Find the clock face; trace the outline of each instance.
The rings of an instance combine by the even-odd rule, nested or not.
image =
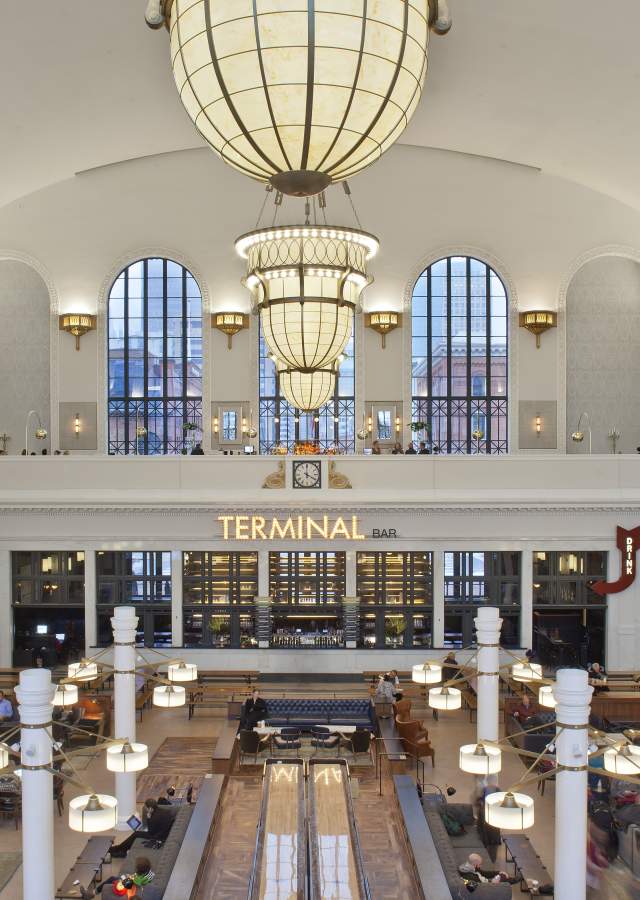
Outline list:
[[[304,489],[321,488],[321,466],[320,462],[315,462],[307,461],[294,463],[293,474],[293,488]]]

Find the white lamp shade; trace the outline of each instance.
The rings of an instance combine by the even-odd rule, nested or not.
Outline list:
[[[98,668],[96,663],[88,661],[80,661],[82,662],[69,664],[68,669],[68,677],[80,681],[88,682],[94,680],[98,677]]]
[[[378,0],[368,6],[359,1],[308,4],[295,0],[260,2],[255,10],[250,0],[174,0],[169,6],[170,49],[174,78],[180,98],[200,134],[227,163],[259,181],[271,179],[278,189],[293,195],[315,194],[332,182],[353,176],[380,157],[402,134],[420,99],[426,75],[429,37],[429,0]],[[301,173],[290,187],[288,179],[278,180],[278,173]]]
[[[538,696],[539,704],[544,707],[554,709],[557,704],[553,691],[553,685],[544,685],[539,688]]]
[[[309,226],[293,226],[279,229],[268,228],[257,230],[239,238],[235,244],[239,254],[247,260],[247,275],[243,283],[252,293],[255,306],[260,310],[262,333],[270,352],[283,367],[307,372],[330,368],[345,348],[352,334],[353,315],[363,290],[372,280],[367,273],[367,262],[378,250],[378,240],[366,232],[338,228]]]
[[[412,681],[416,683],[424,685],[431,684],[437,684],[442,681],[442,666],[435,664],[426,663],[412,666]]]
[[[78,690],[78,686],[74,684],[58,684],[56,688],[53,701],[54,706],[62,707],[71,706],[78,702],[79,693]]]
[[[184,706],[186,702],[186,693],[185,688],[171,685],[160,685],[155,688],[153,694],[153,702],[155,706],[170,708]]]
[[[278,369],[280,389],[283,396],[291,406],[302,411],[312,411],[322,408],[333,396],[335,391],[336,377],[333,369],[324,369],[311,372],[303,372],[282,367]]]
[[[10,755],[9,748],[5,743],[0,743],[0,771],[8,766],[10,759]]]
[[[640,775],[640,747],[633,745],[626,745],[621,748],[611,748],[604,751],[604,766],[605,770],[611,773],[619,775]]]
[[[512,666],[512,676],[514,680],[525,683],[540,680],[542,679],[542,665],[535,663],[517,663]]]
[[[443,687],[429,689],[429,706],[434,709],[443,710],[451,710],[460,709],[462,705],[462,698],[461,691],[455,688]]]
[[[177,663],[168,666],[168,679],[173,682],[190,682],[196,680],[198,675],[197,664]]]
[[[519,831],[533,826],[535,818],[534,811],[534,799],[526,794],[507,792],[496,792],[485,796],[485,820],[488,825],[505,830]]]
[[[502,753],[499,748],[480,744],[463,745],[460,749],[459,764],[461,771],[471,774],[485,776],[500,773],[502,766]]]
[[[139,743],[130,744],[126,742],[121,743],[107,748],[106,755],[107,769],[113,772],[124,773],[137,772],[148,768],[148,749],[147,745]]]
[[[73,799],[69,802],[69,827],[74,831],[86,833],[97,833],[107,831],[116,827],[117,821],[117,801],[115,797],[99,794],[82,795]]]

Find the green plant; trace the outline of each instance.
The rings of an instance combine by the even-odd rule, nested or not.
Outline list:
[[[184,432],[188,432],[200,430],[199,429],[200,426],[196,423],[192,422],[185,422],[182,427]]]
[[[209,621],[209,628],[212,633],[216,635],[220,635],[229,633],[229,624],[227,620],[224,616],[212,616]]]
[[[420,420],[410,423],[410,429],[414,432],[418,432],[422,431],[431,432],[431,426],[427,422]]]

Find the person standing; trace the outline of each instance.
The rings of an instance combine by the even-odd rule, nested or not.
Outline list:
[[[253,729],[260,721],[264,720],[267,714],[267,705],[264,699],[260,697],[259,691],[257,688],[252,691],[252,695],[246,700],[243,708],[242,727],[249,729]]]

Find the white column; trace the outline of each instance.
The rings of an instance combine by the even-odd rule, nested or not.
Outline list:
[[[175,647],[183,647],[183,555],[182,551],[172,551],[171,556],[171,595],[172,599],[171,603],[172,625],[172,645]]]
[[[353,597],[357,596],[357,560],[356,551],[350,550],[345,552],[345,596],[349,597]]]
[[[11,551],[1,550],[0,555],[0,667],[7,668],[12,667],[12,637],[13,633],[12,620],[12,588],[11,565]]]
[[[85,553],[84,607],[85,611],[85,657],[89,658],[92,654],[92,648],[97,647],[97,586],[96,563],[96,552],[88,549]]]
[[[270,595],[269,584],[269,555],[268,551],[258,551],[258,597],[267,597]]]
[[[531,648],[533,643],[533,554],[531,550],[526,550],[521,553],[521,614],[520,637],[520,647],[527,649]]]
[[[114,738],[119,739],[127,739],[131,742],[135,742],[136,732],[135,688],[135,637],[138,618],[134,607],[116,607],[111,621],[114,637]],[[117,830],[128,831],[127,820],[136,810],[136,773],[115,773],[116,795],[118,806],[118,821]]]
[[[556,711],[556,722],[558,734],[556,741],[556,756],[558,768],[555,787],[555,860],[554,879],[556,900],[586,900],[586,875],[588,766],[588,724],[592,689],[589,685],[587,671],[577,669],[560,669],[557,673],[554,695],[557,702]]]
[[[444,551],[435,551],[433,554],[433,630],[432,647],[440,648],[444,647],[445,625],[444,572]]]
[[[51,727],[54,689],[51,680],[51,671],[44,669],[30,669],[21,672],[19,685],[15,691],[18,701],[22,727],[20,735],[22,779],[22,847],[23,897],[29,900],[51,900],[55,893],[53,795],[53,780],[51,772],[39,767],[52,765]]]
[[[478,650],[477,657],[477,696],[478,700],[477,717],[477,741],[497,741],[499,737],[499,644],[502,621],[498,608],[481,607],[475,620]]]

